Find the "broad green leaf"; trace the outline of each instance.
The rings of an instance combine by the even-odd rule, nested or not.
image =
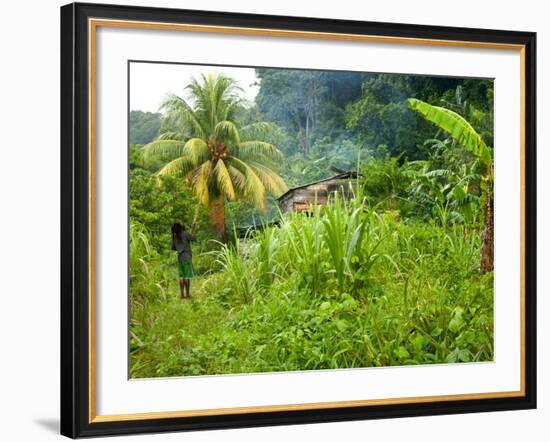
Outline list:
[[[445,131],[450,135],[458,142],[477,156],[486,165],[490,164],[492,157],[491,149],[484,143],[480,136],[470,124],[460,115],[446,108],[431,105],[423,101],[413,98],[408,98],[407,103],[409,108],[418,112],[426,119]]]
[[[401,359],[405,359],[410,357],[410,354],[407,349],[403,346],[399,346],[395,351],[396,356]]]

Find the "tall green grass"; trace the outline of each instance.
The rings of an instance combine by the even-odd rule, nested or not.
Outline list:
[[[139,337],[141,345],[131,358],[132,373],[134,377],[233,373],[459,362],[486,361],[493,359],[493,274],[480,275],[478,269],[480,244],[478,232],[472,231],[466,236],[461,226],[441,226],[431,222],[408,224],[398,220],[392,213],[378,213],[367,206],[360,194],[351,200],[343,201],[337,196],[325,207],[313,206],[309,214],[291,213],[285,215],[279,224],[223,246],[213,254],[220,272],[213,272],[194,282],[195,299],[188,303],[181,303],[176,296],[168,295],[167,305],[148,303],[150,310],[133,319],[144,322]]]

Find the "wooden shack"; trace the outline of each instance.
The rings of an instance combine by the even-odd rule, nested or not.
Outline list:
[[[347,199],[351,196],[350,182],[354,182],[357,178],[357,173],[353,172],[342,172],[337,175],[315,182],[307,184],[290,189],[278,198],[279,205],[282,212],[285,213],[292,211],[297,212],[308,212],[313,204],[324,205],[330,200],[330,196],[336,192],[343,198]]]

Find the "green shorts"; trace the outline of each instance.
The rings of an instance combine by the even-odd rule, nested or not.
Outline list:
[[[192,262],[191,260],[185,260],[183,261],[178,261],[178,271],[180,279],[189,279],[193,277],[194,277]]]

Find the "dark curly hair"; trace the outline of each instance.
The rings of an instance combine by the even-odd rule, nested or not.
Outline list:
[[[185,229],[185,227],[180,223],[174,223],[172,226],[172,237],[181,240],[183,239],[183,233]]]

